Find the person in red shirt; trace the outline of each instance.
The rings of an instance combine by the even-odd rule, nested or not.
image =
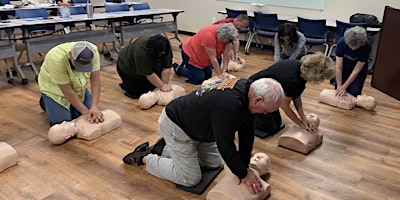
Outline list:
[[[214,68],[219,78],[224,79],[229,78],[228,72],[227,74],[231,44],[238,35],[237,30],[232,23],[224,23],[217,25],[210,25],[203,28],[197,33],[184,42],[181,53],[182,55],[182,65],[174,64],[174,70],[177,75],[189,78],[186,82],[194,84],[200,84],[205,80],[211,78],[212,74],[212,68]],[[222,67],[220,67],[220,61],[222,55]]]
[[[242,61],[239,56],[239,47],[240,45],[239,36],[241,29],[242,29],[248,26],[249,22],[249,18],[248,16],[244,14],[241,14],[234,18],[226,18],[218,21],[213,24],[229,23],[233,23],[233,24],[238,31],[238,35],[233,42],[233,48],[235,61],[237,61],[240,65],[242,62]]]

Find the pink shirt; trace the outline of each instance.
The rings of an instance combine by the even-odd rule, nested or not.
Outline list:
[[[198,68],[203,69],[211,65],[211,62],[206,51],[204,47],[211,48],[216,50],[216,58],[220,58],[224,51],[227,44],[227,42],[218,41],[217,37],[217,33],[216,33],[218,25],[211,25],[205,27],[193,36],[186,41],[184,43],[182,47],[183,51],[190,57],[189,64],[190,64]]]

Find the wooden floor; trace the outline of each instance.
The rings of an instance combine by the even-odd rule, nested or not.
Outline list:
[[[157,121],[162,107],[157,105],[149,110],[141,110],[138,106],[138,102],[125,96],[119,86],[120,80],[115,68],[115,62],[104,61],[101,70],[102,93],[100,109],[110,109],[119,113],[123,121],[121,127],[95,140],[89,141],[74,139],[58,146],[53,145],[47,140],[48,122],[45,114],[38,105],[40,93],[34,75],[28,66],[23,68],[29,80],[28,85],[22,85],[19,77],[15,77],[14,85],[7,84],[4,62],[0,61],[0,125],[0,140],[12,145],[19,154],[18,164],[0,173],[0,199],[103,199],[107,200],[116,199],[156,200],[161,199],[205,199],[208,190],[214,186],[222,176],[222,173],[202,195],[191,194],[175,188],[175,184],[152,176],[146,172],[144,167],[125,165],[122,161],[122,157],[133,150],[138,145],[146,141],[152,144],[160,137]],[[379,101],[374,113],[358,108],[348,111],[318,103],[318,94],[323,88],[333,88],[327,81],[319,85],[308,85],[302,96],[305,113],[317,113],[321,120],[319,132],[325,136],[322,145],[306,156],[277,146],[278,135],[264,139],[256,138],[253,153],[260,152],[268,153],[273,164],[268,181],[271,186],[271,194],[267,200],[306,199],[319,200],[323,199],[356,200],[400,199],[400,102],[369,86],[372,77],[368,76],[363,92],[374,97]],[[245,47],[241,46],[241,54],[247,62],[243,72],[231,73],[239,77],[246,77],[272,64],[272,51],[251,48],[249,57],[242,54]],[[199,87],[185,83],[183,79],[172,74],[171,83],[181,85],[189,92]],[[181,62],[179,45],[176,40],[171,40],[175,62]],[[285,124],[291,124],[288,118],[282,113]],[[40,67],[40,57],[34,58]],[[181,35],[184,41],[188,36]]]

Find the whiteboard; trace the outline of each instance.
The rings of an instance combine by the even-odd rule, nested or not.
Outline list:
[[[319,10],[323,10],[325,5],[325,0],[224,0],[226,1],[230,1],[246,3],[250,3],[265,4],[266,6],[270,5],[277,6],[290,7],[297,8],[310,9]]]

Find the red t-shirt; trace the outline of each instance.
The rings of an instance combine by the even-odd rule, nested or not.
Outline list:
[[[209,25],[200,30],[200,31],[186,41],[184,43],[182,47],[183,51],[190,57],[189,64],[190,64],[198,68],[203,69],[206,67],[211,65],[211,62],[206,51],[204,47],[211,48],[216,50],[216,57],[219,59],[225,50],[227,43],[225,42],[218,41],[217,34],[217,29],[218,25]]]
[[[220,20],[214,23],[214,26],[216,24],[229,23],[233,23],[234,18],[227,18]],[[238,34],[240,34],[240,29],[236,29],[238,30]]]

